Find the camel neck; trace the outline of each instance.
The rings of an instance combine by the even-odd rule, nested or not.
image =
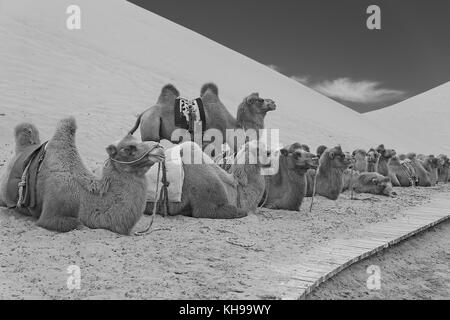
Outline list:
[[[236,120],[238,129],[239,128],[241,128],[246,130],[249,129],[259,130],[264,128],[264,116],[266,115],[256,113],[252,113],[248,110],[245,110],[241,112],[238,112]]]
[[[328,170],[323,170],[319,167],[317,175],[317,181],[320,182],[328,184],[328,190],[332,192],[332,193],[339,194],[341,191],[343,183],[342,178],[345,168],[341,168],[329,167]]]
[[[261,198],[264,191],[265,185],[265,181],[264,177],[260,174],[260,167],[257,165],[244,165],[241,164],[237,165],[233,165],[230,172],[232,173],[238,184],[237,191],[240,195],[238,196],[241,208],[246,209],[252,209],[256,208]]]

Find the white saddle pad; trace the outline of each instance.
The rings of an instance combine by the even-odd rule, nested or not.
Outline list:
[[[180,145],[171,144],[171,148],[165,149],[167,175],[167,179],[169,183],[168,190],[168,198],[169,202],[181,202],[182,191],[184,179],[184,174],[183,165],[180,153]],[[156,192],[159,194],[162,186],[162,169],[159,175],[158,191],[156,190],[158,171],[158,164],[155,164],[146,174],[148,184],[147,193],[147,202],[155,202]],[[168,144],[168,142],[162,143],[162,145]]]

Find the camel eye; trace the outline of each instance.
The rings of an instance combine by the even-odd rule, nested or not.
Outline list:
[[[126,147],[122,150],[124,150],[126,154],[131,155],[137,151],[137,147],[135,145],[131,145]]]

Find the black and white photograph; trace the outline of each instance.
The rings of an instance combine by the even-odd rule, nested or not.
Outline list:
[[[275,316],[287,300],[450,300],[450,0],[289,0],[269,1],[247,0],[0,0],[0,300],[139,300],[176,301],[169,311],[179,319],[192,315],[198,319],[244,315],[260,318]],[[298,309],[303,301],[290,306]]]

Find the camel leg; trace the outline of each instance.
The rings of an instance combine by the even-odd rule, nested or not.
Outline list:
[[[64,201],[53,199],[53,201],[48,200],[44,202],[42,212],[40,217],[37,222],[37,225],[46,229],[53,231],[63,232],[67,232],[75,229],[79,229],[83,226],[81,222],[78,218],[78,206],[68,201]]]
[[[388,175],[390,179],[393,186],[396,187],[400,187],[401,185],[398,179],[397,180],[397,176],[394,174],[389,173],[389,175]]]
[[[222,219],[226,219],[241,218],[247,216],[247,212],[232,205],[226,204],[222,205],[218,205],[211,203],[206,202],[199,205],[195,206],[192,211],[192,216],[198,218]]]

